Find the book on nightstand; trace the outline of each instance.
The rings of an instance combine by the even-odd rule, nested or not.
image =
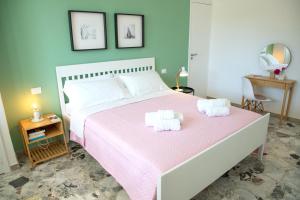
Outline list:
[[[29,135],[29,141],[33,141],[36,140],[46,137],[45,134],[45,130],[40,130],[42,131],[38,131],[31,133],[27,134]]]
[[[59,119],[61,118],[59,118],[54,114],[53,115],[49,115],[47,118],[53,123],[62,121]]]

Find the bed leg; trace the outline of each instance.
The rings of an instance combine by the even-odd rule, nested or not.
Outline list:
[[[265,144],[264,144],[260,146],[258,150],[258,155],[257,155],[259,160],[262,161],[263,160],[263,156],[265,147]]]

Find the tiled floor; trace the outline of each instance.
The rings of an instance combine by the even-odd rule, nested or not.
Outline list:
[[[195,200],[229,200],[276,199],[299,200],[300,196],[300,123],[295,123],[289,122],[279,127],[277,118],[271,118],[269,126],[268,143],[267,152],[262,163],[257,160],[254,156],[249,156],[203,191],[193,198]],[[16,199],[83,199],[124,200],[129,199],[126,193],[118,183],[86,152],[77,145],[73,144],[71,156],[64,156],[37,166],[34,170],[30,170],[28,161],[25,158],[21,163],[21,168],[12,172],[0,175],[0,199],[7,199],[11,200]],[[22,176],[28,177],[29,181],[21,187],[15,188],[7,183]]]

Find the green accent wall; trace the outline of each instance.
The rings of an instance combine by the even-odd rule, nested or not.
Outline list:
[[[175,85],[175,75],[180,65],[187,65],[188,45],[189,1],[182,0],[62,0],[0,0],[0,89],[3,99],[14,146],[17,152],[22,151],[22,144],[18,129],[18,120],[31,116],[30,88],[41,86],[43,91],[40,100],[43,113],[52,112],[60,114],[59,100],[57,90],[55,70],[56,66],[124,59],[151,57],[156,57],[156,63],[158,71],[163,68],[167,68],[168,73],[161,76],[169,86]],[[107,13],[108,49],[78,52],[71,51],[68,16],[67,10],[103,11]],[[115,12],[145,14],[145,48],[131,49],[115,49],[114,16]]]

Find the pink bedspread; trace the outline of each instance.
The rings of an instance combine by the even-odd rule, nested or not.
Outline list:
[[[197,97],[178,93],[155,98],[144,101],[99,112],[89,116],[85,122],[84,141],[78,139],[75,134],[71,134],[71,139],[82,144],[87,151],[123,186],[132,200],[148,200],[155,199],[156,193],[156,187],[159,176],[164,172],[214,144],[257,119],[261,115],[234,107],[231,108],[231,115],[226,117],[209,117],[198,112],[196,105]],[[181,131],[177,131],[155,132],[152,127],[146,127],[144,121],[144,116],[146,112],[156,111],[159,109],[171,109],[183,113],[184,119]]]

